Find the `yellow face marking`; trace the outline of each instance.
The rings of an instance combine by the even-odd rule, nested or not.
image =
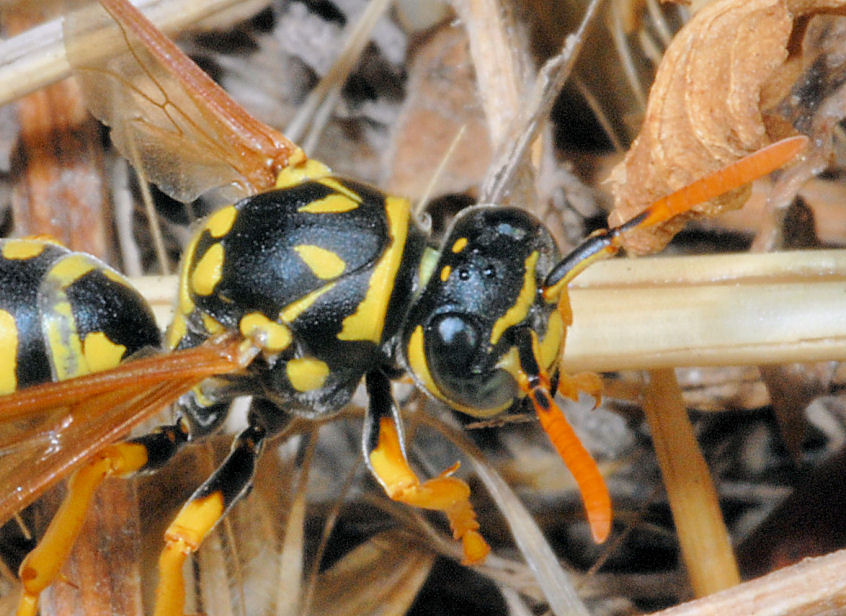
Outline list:
[[[449,399],[438,387],[429,371],[424,348],[424,337],[422,325],[418,325],[412,333],[406,350],[408,363],[412,373],[428,393],[444,401],[453,408],[471,416],[482,418],[496,415],[504,411],[511,405],[511,401],[490,409],[480,409],[464,405]]]
[[[551,371],[557,365],[565,338],[566,331],[564,326],[563,319],[559,311],[555,310],[549,316],[546,333],[540,343],[540,362],[547,371]]]
[[[323,280],[335,278],[339,276],[344,272],[346,265],[343,259],[333,252],[315,245],[299,245],[293,247],[298,255],[309,268],[315,276]]]
[[[30,240],[16,239],[3,241],[1,253],[3,258],[10,260],[26,260],[38,256],[47,248],[45,243]]]
[[[196,294],[206,296],[210,295],[222,277],[222,271],[224,256],[224,251],[223,246],[219,243],[215,243],[206,251],[196,264],[191,275],[191,287]]]
[[[112,368],[118,365],[121,361],[126,350],[126,346],[114,343],[102,332],[92,332],[85,337],[82,344],[84,356],[90,372],[96,372]]]
[[[506,353],[502,354],[496,364],[496,368],[506,371],[517,381],[522,369],[520,365],[519,353],[516,347],[512,345]]]
[[[320,388],[324,383],[329,373],[329,366],[324,362],[315,358],[306,357],[293,359],[287,362],[286,367],[286,373],[291,384],[297,391],[304,392],[315,390]]]
[[[315,200],[299,208],[296,211],[315,214],[332,213],[341,213],[353,210],[359,207],[360,203],[360,199],[356,200],[349,198],[347,195],[334,193],[329,195],[324,198]]]
[[[258,339],[264,349],[271,352],[280,352],[287,348],[292,342],[292,334],[290,329],[283,324],[272,321],[261,313],[250,313],[242,318],[239,324],[240,331],[245,338]]]
[[[282,309],[279,314],[280,320],[286,323],[291,323],[318,300],[319,297],[333,288],[336,283],[332,282],[324,286],[311,292]]]
[[[279,173],[276,180],[275,188],[285,188],[297,185],[309,180],[315,180],[330,175],[331,171],[327,166],[320,162],[312,159],[309,159],[301,164],[290,164]]]
[[[501,336],[508,328],[517,324],[525,319],[531,306],[535,301],[537,289],[535,278],[535,267],[539,255],[537,251],[533,251],[527,258],[525,262],[524,282],[520,292],[514,304],[508,309],[504,315],[497,320],[492,328],[490,342],[496,344]]]
[[[385,207],[388,220],[389,235],[391,239],[390,244],[374,267],[365,297],[357,307],[356,312],[343,320],[342,330],[337,337],[341,340],[368,340],[376,344],[380,342],[394,279],[401,263],[407,236],[410,214],[410,204],[406,199],[388,196],[385,200]]]
[[[237,216],[237,211],[234,205],[230,205],[219,210],[209,217],[206,222],[204,227],[213,238],[219,238],[227,234],[230,230]]]
[[[467,238],[461,237],[455,241],[451,249],[453,253],[458,253],[462,251],[466,246],[468,242]]]
[[[16,370],[17,366],[18,332],[16,324],[13,315],[6,311],[0,309],[0,343],[6,351],[4,354],[0,354],[0,395],[8,394],[14,392],[17,388],[17,379]]]
[[[409,339],[407,354],[409,366],[414,374],[423,384],[426,390],[440,398],[442,398],[438,387],[431,376],[425,356],[423,341],[424,336],[422,326],[418,325],[412,333]]]
[[[451,273],[451,266],[447,265],[443,267],[440,273],[440,278],[442,282],[446,282],[448,279]]]

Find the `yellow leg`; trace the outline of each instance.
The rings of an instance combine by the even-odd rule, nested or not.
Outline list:
[[[165,536],[166,545],[159,558],[159,582],[156,593],[155,616],[177,616],[183,613],[185,598],[185,586],[182,570],[187,557],[198,549],[202,542],[225,512],[224,497],[221,492],[215,491],[205,497],[193,500],[187,503],[167,530]]]
[[[128,442],[107,446],[73,475],[68,482],[68,491],[63,502],[48,528],[42,540],[22,562],[19,573],[23,588],[17,611],[17,616],[32,616],[36,614],[38,598],[41,592],[56,579],[80,531],[95,490],[108,476],[126,476],[143,467],[147,461],[147,449],[142,445]]]
[[[391,418],[383,417],[379,419],[378,445],[369,454],[370,466],[375,476],[392,500],[418,507],[442,512],[447,516],[455,539],[462,541],[464,556],[462,563],[467,564],[477,564],[482,562],[491,550],[478,531],[479,526],[475,513],[469,500],[470,490],[468,485],[460,479],[448,476],[457,469],[457,464],[437,477],[422,483],[410,467],[403,454],[397,430]]]
[[[182,571],[185,562],[189,555],[197,551],[204,540],[232,505],[248,491],[266,432],[261,426],[251,425],[237,437],[227,458],[215,472],[192,496],[165,532],[165,546],[159,558],[159,581],[156,594],[155,616],[182,616],[185,600],[185,586]]]

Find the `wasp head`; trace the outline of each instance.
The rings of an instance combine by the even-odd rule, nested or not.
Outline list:
[[[558,250],[548,230],[527,212],[514,208],[478,206],[464,211],[453,223],[417,298],[411,307],[404,331],[403,347],[407,366],[421,387],[458,410],[477,417],[486,417],[508,410],[523,394],[518,382],[519,369],[518,339],[534,332],[538,341],[539,360],[550,373],[555,371],[565,328],[555,301],[544,299],[542,291],[544,276],[558,260]]]

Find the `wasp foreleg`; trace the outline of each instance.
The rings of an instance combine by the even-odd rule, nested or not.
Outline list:
[[[390,379],[379,370],[367,374],[366,383],[370,401],[365,421],[363,440],[364,456],[370,471],[392,500],[418,507],[443,512],[448,518],[454,538],[462,540],[464,564],[476,564],[483,561],[490,549],[478,531],[479,526],[475,513],[469,500],[470,488],[465,482],[457,478],[448,476],[457,469],[457,463],[438,477],[421,482],[409,465],[405,452],[401,423],[396,405],[390,392]]]

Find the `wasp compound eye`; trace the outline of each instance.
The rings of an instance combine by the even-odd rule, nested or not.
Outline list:
[[[479,331],[473,322],[465,316],[454,314],[447,314],[436,317],[433,321],[430,355],[439,359],[438,364],[442,364],[443,368],[450,373],[468,370],[473,363],[477,354],[480,338]]]

